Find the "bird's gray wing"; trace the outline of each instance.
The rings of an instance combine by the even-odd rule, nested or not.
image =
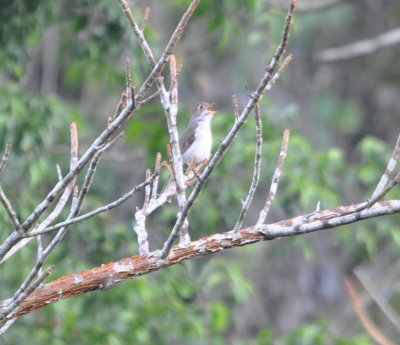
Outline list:
[[[192,145],[195,139],[195,134],[194,127],[193,129],[191,123],[180,139],[180,146],[181,154],[185,153],[188,148]]]

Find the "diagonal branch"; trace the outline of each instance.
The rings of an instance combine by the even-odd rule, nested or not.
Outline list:
[[[378,184],[376,188],[371,197],[371,199],[375,199],[381,193],[382,193],[385,187],[388,183],[395,168],[397,164],[398,160],[400,156],[400,133],[399,135],[396,143],[391,157],[388,163],[387,167]]]
[[[362,211],[333,218],[328,217],[332,214],[344,214],[348,211],[356,209],[357,205],[343,206],[314,213],[314,220],[310,220],[309,215],[304,215],[281,221],[273,224],[254,226],[241,230],[235,234],[231,231],[207,236],[192,242],[185,247],[175,246],[166,260],[160,258],[157,252],[144,255],[129,257],[88,270],[62,277],[45,285],[41,289],[36,291],[23,302],[13,315],[13,318],[26,314],[62,299],[69,298],[91,291],[103,289],[119,282],[130,279],[178,264],[186,260],[201,257],[228,249],[247,245],[261,241],[277,239],[283,236],[293,236],[321,230],[326,230],[372,218],[396,213],[400,213],[400,200],[379,201],[370,208]],[[0,310],[7,303],[3,300],[0,304]],[[7,317],[0,321],[7,321]]]

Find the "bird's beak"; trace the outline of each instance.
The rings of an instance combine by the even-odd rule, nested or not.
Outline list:
[[[213,103],[209,105],[206,109],[209,113],[214,114],[217,112],[213,110],[214,103]]]

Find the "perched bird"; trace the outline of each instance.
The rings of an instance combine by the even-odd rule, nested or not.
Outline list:
[[[184,133],[180,139],[180,149],[182,157],[183,169],[187,169],[188,166],[194,167],[204,161],[209,159],[211,152],[212,144],[211,121],[216,111],[213,110],[213,104],[211,103],[202,102],[195,105],[192,111],[188,126]],[[165,190],[172,180],[171,176],[162,190]]]
[[[190,165],[193,167],[205,160],[209,159],[211,152],[212,143],[211,122],[213,116],[216,112],[213,109],[213,104],[203,102],[197,104],[192,111],[189,123],[187,128],[180,140],[180,147],[184,168]]]

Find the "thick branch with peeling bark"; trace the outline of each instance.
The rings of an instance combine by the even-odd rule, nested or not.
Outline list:
[[[346,214],[356,209],[358,205],[342,206],[296,217],[271,224],[255,226],[240,230],[237,234],[232,231],[208,236],[192,242],[185,247],[177,246],[173,247],[167,259],[161,259],[157,252],[144,255],[127,258],[98,267],[62,277],[44,286],[30,295],[20,306],[12,316],[18,317],[63,299],[73,297],[91,291],[104,289],[122,281],[153,272],[180,263],[185,260],[201,257],[227,249],[247,245],[261,241],[274,239],[284,236],[298,235],[321,230],[326,230],[372,218],[396,213],[400,213],[400,200],[380,201],[369,209],[358,212]],[[4,300],[0,307],[5,305]]]

